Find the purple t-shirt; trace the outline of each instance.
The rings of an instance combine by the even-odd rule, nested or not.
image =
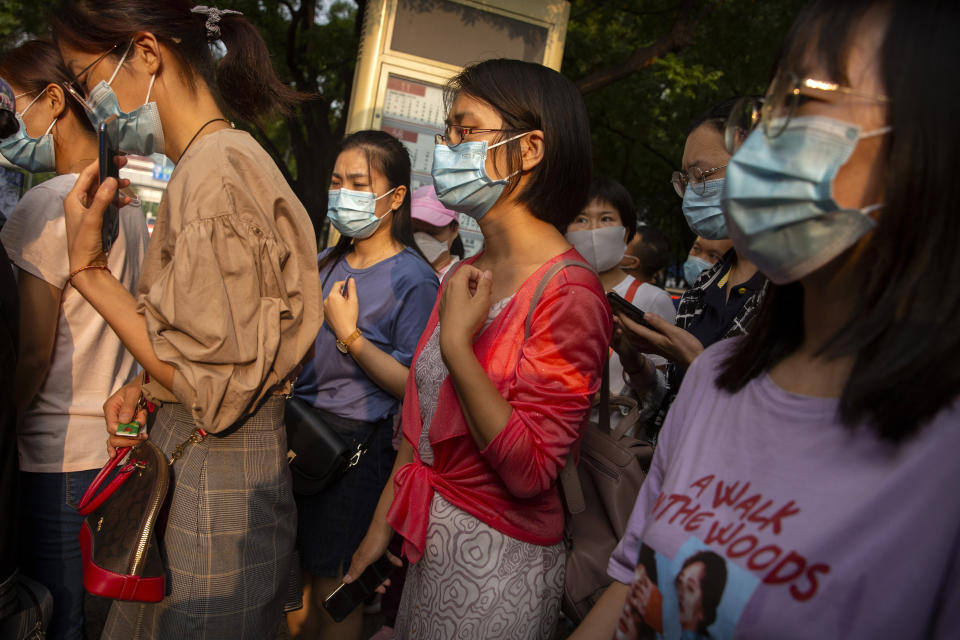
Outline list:
[[[725,340],[706,350],[690,368],[661,433],[649,475],[639,495],[625,535],[609,560],[609,576],[630,586],[616,638],[960,638],[960,401],[943,411],[915,437],[898,446],[881,441],[864,427],[852,432],[837,420],[838,400],[797,395],[780,389],[766,373],[733,395],[715,388],[716,367],[738,340]]]
[[[336,282],[355,278],[359,307],[358,326],[366,339],[405,366],[409,367],[417,344],[436,301],[438,281],[431,267],[413,250],[406,248],[395,255],[364,269],[353,269],[344,258],[320,271],[324,300]],[[306,363],[297,380],[295,394],[315,406],[342,417],[372,422],[396,413],[400,401],[375,383],[350,356],[340,353],[336,347],[336,337],[325,322],[316,338],[313,358]],[[318,260],[325,256],[329,249],[321,253]]]

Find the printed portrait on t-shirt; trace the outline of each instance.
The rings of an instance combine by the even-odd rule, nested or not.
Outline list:
[[[652,639],[679,640],[724,639],[733,637],[737,621],[758,583],[757,578],[747,571],[727,561],[722,555],[709,548],[699,539],[691,536],[673,558],[668,558],[645,544],[641,544],[633,581],[629,588],[615,636],[616,640],[643,640]]]

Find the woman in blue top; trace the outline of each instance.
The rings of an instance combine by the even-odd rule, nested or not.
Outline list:
[[[393,418],[399,408],[413,354],[436,298],[438,283],[430,264],[416,250],[410,218],[410,160],[407,151],[395,137],[380,131],[360,131],[345,138],[332,173],[327,218],[342,235],[336,245],[320,254],[319,271],[323,286],[325,322],[317,337],[314,352],[298,379],[295,394],[309,403],[338,430],[352,448],[366,441],[367,451],[343,478],[316,495],[298,496],[298,545],[304,577],[304,608],[288,619],[293,637],[359,639],[362,632],[362,608],[355,609],[341,624],[334,623],[322,608],[322,600],[336,588],[372,518],[380,494],[390,475],[395,453],[392,446]]]

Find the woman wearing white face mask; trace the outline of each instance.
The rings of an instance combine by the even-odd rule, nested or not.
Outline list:
[[[0,74],[14,86],[22,123],[19,134],[0,142],[0,154],[30,172],[56,171],[57,176],[34,187],[20,200],[0,234],[3,244],[17,268],[21,310],[19,358],[13,395],[20,412],[18,434],[21,476],[21,570],[49,588],[56,602],[50,630],[51,638],[81,638],[83,631],[83,591],[78,536],[82,518],[73,508],[108,457],[102,445],[103,400],[137,373],[137,364],[103,318],[67,283],[70,271],[63,217],[63,201],[77,179],[77,173],[97,157],[97,140],[83,107],[62,88],[70,78],[52,41],[34,39],[0,57]],[[146,221],[139,206],[127,205],[119,211],[119,233],[106,261],[128,292],[134,291],[147,243]]]
[[[176,163],[161,204],[135,298],[119,285],[104,260],[100,239],[103,204],[117,188],[112,178],[98,188],[96,163],[85,169],[64,202],[72,284],[107,321],[145,370],[105,404],[110,447],[127,446],[131,440],[115,436],[119,418],[146,421],[145,413],[133,416],[140,394],[154,405],[148,437],[168,457],[182,444],[182,456],[173,464],[169,516],[163,537],[169,592],[160,603],[114,602],[103,637],[264,639],[276,635],[292,570],[296,516],[286,458],[283,403],[296,368],[314,340],[322,320],[314,231],[309,216],[268,154],[247,133],[230,127],[220,105],[253,122],[277,111],[289,110],[301,97],[276,77],[266,46],[255,27],[235,12],[195,6],[186,0],[68,0],[50,18],[63,61],[75,77],[74,91],[89,98],[94,120],[117,115],[120,151],[162,151]],[[221,41],[226,55],[215,61],[210,44]]]
[[[446,208],[440,202],[432,185],[425,185],[415,190],[412,197],[411,212],[415,240],[421,252],[431,265],[440,280],[464,257],[464,248],[458,234],[458,216],[456,212]]]
[[[673,324],[675,311],[671,298],[664,290],[649,283],[642,283],[626,273],[620,266],[628,244],[636,234],[637,218],[634,203],[629,193],[623,185],[609,178],[598,176],[592,180],[586,206],[566,228],[566,238],[598,273],[606,292],[613,291],[644,312],[653,312]],[[617,353],[613,352],[610,359],[611,394],[623,394],[629,386],[624,377],[624,370]],[[651,353],[648,359],[655,368],[665,366],[666,358]]]
[[[304,577],[304,608],[287,616],[293,636],[305,638],[358,639],[362,632],[362,607],[357,608],[340,623],[333,622],[322,608],[322,600],[337,587],[372,518],[380,494],[389,477],[395,455],[392,444],[394,418],[403,397],[413,353],[436,299],[438,283],[433,271],[416,249],[410,221],[410,157],[402,143],[383,131],[359,131],[345,138],[331,176],[328,217],[341,236],[336,246],[319,254],[319,270],[324,292],[325,324],[315,339],[313,357],[305,363],[294,392],[314,408],[325,422],[338,431],[352,450],[362,444],[366,449],[355,467],[317,494],[296,496],[298,508],[298,545]]]

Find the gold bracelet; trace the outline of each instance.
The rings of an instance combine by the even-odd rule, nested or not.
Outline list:
[[[348,354],[349,346],[359,338],[362,334],[358,326],[350,335],[342,339],[338,337],[336,341],[337,350],[344,354]]]
[[[99,269],[107,271],[107,273],[111,273],[110,270],[106,264],[94,263],[77,269],[72,272],[68,278],[68,282],[72,284],[72,281],[75,276],[81,272],[91,269]]]

